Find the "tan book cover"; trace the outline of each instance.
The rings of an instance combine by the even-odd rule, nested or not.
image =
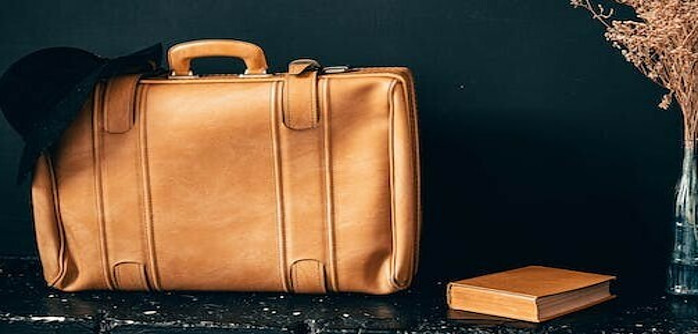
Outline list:
[[[449,307],[453,309],[493,315],[535,322],[541,322],[609,300],[615,297],[610,291],[610,283],[616,277],[607,275],[603,275],[539,266],[530,266],[521,268],[457,281],[449,283],[447,290],[447,298]]]

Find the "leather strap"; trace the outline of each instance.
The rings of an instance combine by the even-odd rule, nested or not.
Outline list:
[[[144,265],[140,263],[130,262],[122,262],[114,265],[114,279],[115,287],[120,290],[131,291],[143,291],[149,289],[147,282],[146,273]]]
[[[300,59],[294,61],[289,64],[288,74],[286,76],[283,98],[283,117],[284,123],[288,128],[296,130],[303,130],[317,127],[319,120],[317,90],[317,79],[320,66],[317,61],[310,59]]]
[[[326,293],[325,271],[324,266],[321,262],[314,260],[300,260],[292,264],[290,271],[291,273],[291,280],[294,293]]]
[[[134,103],[136,90],[141,74],[132,74],[115,77],[108,81],[105,92],[104,111],[104,130],[108,133],[116,134],[128,132],[133,127],[134,121]]]
[[[149,290],[151,286],[146,276],[148,259],[146,249],[143,212],[144,201],[141,195],[142,186],[139,159],[139,131],[128,131],[140,126],[134,122],[136,111],[135,106],[137,98],[137,85],[140,74],[115,77],[97,87],[103,92],[96,95],[102,99],[101,103],[96,102],[97,106],[102,106],[102,110],[96,109],[93,115],[95,127],[93,136],[96,162],[96,189],[100,197],[99,218],[103,227],[100,237],[105,251],[104,258],[105,271],[109,276],[110,288],[120,290]]]
[[[276,121],[279,141],[279,148],[281,195],[283,218],[287,275],[291,291],[305,293],[326,293],[325,278],[325,268],[328,260],[326,218],[327,203],[325,193],[327,167],[325,163],[325,144],[323,126],[318,126],[299,131],[281,123]],[[276,113],[277,120],[283,118],[287,109]],[[279,97],[278,106],[286,101],[281,93]]]

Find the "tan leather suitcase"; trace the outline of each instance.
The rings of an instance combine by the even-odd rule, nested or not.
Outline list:
[[[416,270],[420,227],[419,178],[417,124],[412,76],[406,68],[322,68],[313,60],[292,61],[288,73],[267,74],[264,53],[257,45],[231,40],[202,40],[175,45],[167,53],[172,74],[148,78],[128,74],[101,83],[53,152],[42,156],[36,165],[32,193],[36,234],[45,278],[50,286],[67,291],[99,289],[126,290],[185,290],[284,291],[301,293],[350,292],[388,294],[408,287]],[[192,75],[190,60],[210,56],[240,57],[248,70],[242,75]]]

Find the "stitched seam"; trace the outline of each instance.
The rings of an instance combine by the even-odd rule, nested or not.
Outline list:
[[[123,282],[123,275],[122,270],[119,270],[121,265],[133,263],[131,262],[120,262],[115,264],[114,263],[113,269],[112,269],[115,280],[115,288],[118,290],[122,290],[124,289]]]
[[[307,118],[307,123],[309,123],[311,128],[313,124],[313,120],[312,115],[314,107],[313,106],[313,102],[315,98],[315,97],[313,93],[313,88],[311,82],[314,80],[310,79],[312,78],[312,73],[308,73],[307,75],[307,79],[305,80],[309,81],[311,81],[307,83],[308,87],[310,90],[309,99],[307,99],[308,107],[306,111],[308,119]],[[307,125],[303,124],[302,126],[304,127]]]
[[[311,267],[302,269],[305,271],[304,279],[307,283],[306,284],[308,287],[307,291],[311,292],[315,291],[320,287],[317,285],[314,288],[311,284],[317,284],[317,273],[315,271],[316,267],[311,265]]]
[[[119,274],[118,265],[120,264],[116,264],[113,268],[113,273],[114,277],[115,287],[117,290],[121,290],[123,289],[121,276]]]
[[[278,107],[279,103],[278,96],[280,83],[276,82],[272,87],[271,93],[270,118],[270,131],[272,147],[272,160],[274,165],[272,172],[274,179],[276,204],[277,234],[277,242],[279,257],[279,274],[283,289],[288,292],[290,289],[288,279],[286,253],[284,219],[284,210],[282,192],[283,191],[281,177],[281,167],[279,159],[278,126]]]
[[[129,261],[124,262],[119,262],[115,264],[113,268],[116,285],[117,290],[124,290],[123,281],[123,270],[117,270],[123,265],[136,265],[137,267],[139,283],[141,289],[148,291],[149,289],[146,278],[144,275],[145,266],[139,262]]]
[[[310,90],[310,98],[307,103],[309,104],[307,114],[308,112],[308,126],[312,128],[315,124],[314,114],[316,110],[315,104],[316,98],[314,90],[315,83],[314,72],[312,72],[307,74],[308,86]]]
[[[320,218],[320,222],[322,230],[320,237],[322,241],[321,255],[322,263],[328,262],[328,253],[327,222],[327,190],[326,177],[327,169],[325,153],[325,131],[323,126],[322,128],[318,129],[320,138],[319,137],[320,151],[318,155],[319,161],[316,162],[319,166],[317,176],[320,180],[321,184],[320,192],[321,190],[320,203],[321,201],[320,209],[322,212]],[[324,266],[320,268],[324,273]],[[320,284],[324,286],[324,283]]]
[[[110,102],[106,105],[104,114],[105,120],[104,125],[106,132],[114,134],[122,134],[128,132],[133,127],[134,119],[134,111],[135,103],[134,99],[138,86],[140,75],[128,75],[128,77],[122,77],[113,79],[109,81],[107,91],[107,96],[112,96],[118,92],[118,87],[123,87],[125,84],[121,81],[126,79],[126,89],[128,90],[126,100],[125,108],[121,108],[117,104],[116,108],[112,108],[115,103]],[[128,123],[126,127],[122,128],[117,125],[113,126],[110,115],[113,116],[113,113],[118,113],[121,112],[126,112],[128,117],[124,118]],[[119,84],[115,84],[117,81]]]
[[[311,86],[313,98],[311,101],[313,110],[311,114],[311,123],[313,128],[317,127],[318,125],[320,115],[319,112],[319,100],[318,93],[319,95],[317,84],[318,86],[318,74],[314,72],[312,83],[311,81]]]
[[[292,290],[293,292],[297,292],[298,288],[298,268],[295,267],[297,266],[292,265],[290,271],[291,269],[292,283]]]
[[[319,262],[317,262],[317,271],[316,271],[318,283],[319,292],[324,293],[326,292],[326,288],[323,279],[324,266]]]
[[[139,138],[141,158],[141,166],[143,186],[144,221],[149,263],[151,267],[152,282],[155,289],[160,290],[159,281],[157,277],[157,272],[153,236],[154,232],[153,227],[152,198],[150,192],[149,167],[147,141],[147,118],[145,109],[147,98],[147,93],[148,87],[144,87],[143,92],[143,96],[141,101],[139,110],[140,124],[140,131]]]
[[[391,238],[391,247],[390,276],[389,283],[395,288],[399,288],[396,278],[396,265],[398,248],[397,247],[397,243],[395,213],[395,181],[394,142],[394,119],[395,107],[392,99],[393,91],[397,81],[393,80],[391,83],[388,90],[388,96],[387,100],[389,109],[388,123],[389,122],[388,138],[389,160],[389,169],[390,173],[389,180],[390,184],[389,188],[390,192],[390,216]]]
[[[414,83],[410,82],[409,87],[403,78],[403,95],[405,100],[411,108],[407,113],[410,141],[411,158],[409,162],[411,165],[413,175],[412,180],[412,186],[415,192],[414,201],[414,211],[413,215],[414,223],[414,244],[412,256],[412,265],[410,269],[408,284],[412,281],[413,277],[416,273],[418,265],[421,228],[421,194],[419,178],[421,174],[420,173],[418,145],[419,145],[417,132],[416,105],[414,90]]]
[[[111,92],[113,85],[113,79],[105,81],[105,87],[103,91],[103,106],[100,111],[103,115],[103,126],[105,131],[110,131],[109,124],[111,120],[109,116],[110,110],[110,106],[111,104],[109,100],[111,96]]]
[[[286,78],[288,79],[284,82],[286,83],[283,87],[283,106],[282,104],[283,112],[283,116],[284,121],[289,121],[286,125],[292,128],[294,127],[294,122],[292,108],[290,104],[291,86],[292,88],[291,81],[291,75],[287,73]]]
[[[135,103],[136,92],[138,87],[138,83],[141,75],[137,75],[130,84],[129,89],[129,97],[127,101],[127,113],[127,118],[128,124],[124,132],[129,131],[133,126],[133,122],[135,111],[135,107],[136,101]]]
[[[58,258],[56,259],[58,267],[51,282],[49,283],[49,287],[53,287],[64,277],[66,269],[65,256],[65,250],[66,246],[65,234],[60,207],[57,184],[51,159],[49,155],[45,153],[44,157],[49,175],[49,179],[51,186],[51,190],[53,201],[54,218],[56,219],[59,241],[59,247]]]
[[[420,176],[418,169],[413,169],[413,182],[412,186],[415,187],[415,204],[417,204],[413,215],[415,236],[412,241],[413,247],[413,251],[411,255],[409,271],[408,272],[408,280],[402,284],[398,283],[395,276],[391,277],[391,281],[393,281],[397,288],[401,289],[410,284],[416,268],[417,255],[419,251],[419,234],[421,222],[419,213],[421,209],[419,199],[419,183],[415,178]],[[414,104],[414,100],[410,99],[407,90],[408,85],[404,76],[390,73],[391,74],[382,74],[383,77],[390,77],[394,79],[404,87],[403,91],[403,95],[406,101],[412,107],[412,112],[408,113],[408,124],[411,115],[416,109]],[[412,143],[411,147],[412,155],[410,162],[413,166],[419,166],[416,162],[416,143]],[[414,142],[415,141],[416,131],[416,122],[412,121],[410,128],[410,135]],[[393,162],[394,158],[392,153],[389,161]],[[392,94],[389,98],[390,103],[393,103]],[[393,123],[392,118],[390,124],[392,132]],[[394,189],[391,189],[391,198],[393,195]],[[390,140],[394,140],[392,134]],[[393,177],[392,173],[391,169],[391,177]]]
[[[112,274],[114,277],[115,290],[121,290],[123,289],[121,276],[119,273],[118,266],[119,268],[120,263],[116,263],[112,268]]]
[[[139,201],[137,203],[139,210],[138,212],[143,213],[145,212],[145,200],[143,192],[145,188],[143,180],[143,172],[140,163],[140,157],[139,157],[141,150],[140,135],[137,135],[133,143],[135,146],[136,152],[139,152],[132,161],[137,185],[136,193]],[[141,214],[137,223],[140,227],[139,235],[140,247],[139,247],[143,269],[143,273],[142,273],[146,288],[148,291],[152,291],[146,270],[146,265],[149,265],[149,253],[148,249],[149,244],[146,233],[147,223],[144,218],[144,214]],[[134,117],[134,129],[140,131],[140,122],[136,123],[135,121],[137,116],[136,109],[140,104],[142,99],[145,95],[143,86],[139,87],[136,87],[136,99],[133,103]]]
[[[109,192],[109,160],[106,153],[109,146],[107,143],[110,130],[106,117],[114,103],[114,91],[115,81],[112,79],[106,82],[107,87],[104,92],[104,100],[101,126],[99,130],[99,136],[100,142],[94,145],[99,146],[100,150],[98,157],[99,165],[100,190],[102,222],[104,230],[103,233],[105,249],[106,266],[105,270],[109,273],[112,284],[114,289],[118,289],[118,284],[114,275],[113,266],[110,257],[117,258],[115,250],[113,255],[110,249],[110,245],[108,232],[109,220],[110,217],[108,207],[110,203]]]
[[[415,191],[415,206],[412,218],[414,222],[414,235],[412,239],[413,246],[407,269],[407,281],[401,282],[397,276],[397,272],[394,272],[392,278],[399,289],[409,285],[414,275],[416,265],[419,242],[419,221],[418,217],[419,205],[419,196],[418,183],[416,179],[418,172],[415,168],[415,144],[411,143],[410,148],[412,156],[409,162],[412,168],[413,175],[412,180],[412,186]],[[396,85],[391,87],[391,93],[389,101],[393,103],[394,90],[399,82],[401,85],[404,99],[408,105],[414,108],[413,102],[407,94],[407,85],[403,77],[399,77],[395,83]],[[390,125],[391,133],[390,137],[391,143],[391,161],[394,167],[394,134],[395,112],[393,109]],[[414,128],[410,110],[406,110],[407,114],[407,119],[410,139],[414,141]],[[395,179],[394,170],[391,166],[391,180]],[[395,210],[394,194],[391,194],[391,198],[393,198],[392,208]],[[394,264],[397,269],[397,259],[394,255]],[[394,193],[395,189],[391,185],[391,192]],[[393,224],[397,223],[395,220]]]
[[[332,176],[331,145],[331,136],[330,132],[331,126],[331,121],[329,109],[328,80],[322,80],[322,108],[322,117],[321,117],[323,132],[323,152],[325,172],[324,179],[325,191],[325,215],[326,244],[328,256],[327,260],[329,268],[330,287],[332,291],[337,291],[336,264],[334,226],[334,204]]]
[[[299,290],[321,293],[325,293],[327,290],[323,279],[324,275],[323,276],[324,269],[322,264],[320,261],[309,259],[302,259],[304,260],[299,260],[293,263],[291,267],[291,274],[293,281],[293,292],[297,292]],[[306,264],[311,260],[315,265],[314,271],[312,268],[306,268]],[[316,287],[312,287],[313,282],[317,283]]]
[[[322,270],[321,266],[319,262],[316,262],[315,267],[315,271],[313,274],[317,284],[317,290],[318,292],[322,292],[324,291],[323,284],[321,280],[320,270],[321,271]]]
[[[450,306],[451,306],[451,297],[453,285],[453,283],[449,283],[447,286],[447,291],[446,295],[447,299],[447,305]]]
[[[405,87],[405,94],[409,101],[412,109],[408,116],[411,122],[410,126],[412,157],[411,162],[413,165],[413,186],[415,190],[414,202],[415,206],[415,210],[413,219],[415,220],[415,234],[413,260],[414,264],[411,272],[410,279],[415,275],[418,269],[419,255],[419,248],[421,237],[422,220],[421,185],[421,167],[419,161],[419,143],[416,96],[415,91],[414,82],[410,80],[409,93]]]
[[[57,217],[59,224],[61,236],[61,245],[60,249],[61,263],[60,261],[61,269],[60,274],[50,286],[53,287],[59,282],[63,280],[67,274],[67,263],[68,259],[65,254],[67,250],[67,237],[64,224],[62,217],[58,185],[56,179],[55,172],[51,158],[47,154],[46,158],[49,165],[49,169],[52,180],[52,186],[54,190],[54,203]],[[99,106],[100,101],[100,95],[104,88],[103,84],[98,82],[92,94],[92,106],[91,111],[94,113]]]
[[[145,79],[140,82],[144,84],[197,84],[220,83],[249,83],[272,82],[285,81],[284,74],[277,77],[261,78],[249,78],[241,79],[236,75],[218,75],[210,77],[203,77],[195,79],[162,80],[160,79]],[[358,72],[352,72],[348,73],[323,75],[322,77],[336,79],[340,79],[362,77],[387,78],[385,77],[398,78],[404,81],[404,72],[397,73],[391,72],[385,72],[392,70],[402,70],[402,67],[380,67],[378,68],[360,68]]]
[[[410,284],[416,272],[419,250],[419,245],[421,225],[421,210],[420,183],[418,179],[420,176],[420,170],[418,160],[418,141],[416,115],[416,104],[414,94],[414,86],[403,76],[398,76],[397,78],[403,87],[402,92],[403,98],[411,110],[406,110],[409,130],[409,137],[411,141],[410,150],[412,154],[409,162],[412,168],[413,177],[412,178],[412,186],[415,191],[415,195],[413,200],[414,210],[412,217],[414,228],[413,248],[412,257],[408,274],[408,280],[402,285],[406,286]]]
[[[151,291],[153,290],[150,285],[149,282],[147,275],[147,270],[145,265],[141,264],[139,269],[140,279],[141,277],[141,282],[143,286],[146,291]]]
[[[146,238],[149,257],[149,262],[151,269],[152,282],[154,290],[161,290],[158,274],[155,250],[154,245],[153,217],[152,206],[152,200],[150,192],[150,188],[147,139],[147,119],[145,109],[148,96],[147,91],[149,87],[145,86],[142,92],[142,97],[139,110],[140,124],[140,131],[139,138],[141,157],[141,166],[143,183],[144,213],[144,218]]]
[[[109,160],[106,153],[108,146],[106,142],[108,133],[104,130],[100,130],[100,136],[101,140],[99,144],[100,148],[99,164],[100,174],[100,183],[101,213],[102,215],[101,220],[104,228],[103,235],[105,248],[106,270],[110,273],[110,278],[115,289],[119,288],[118,287],[115,282],[115,277],[113,276],[112,261],[118,258],[118,251],[110,248],[111,243],[109,237],[113,238],[114,236],[109,234],[108,230],[111,222],[110,205],[111,202],[109,194],[109,178],[110,172],[109,165]]]
[[[49,286],[53,286],[57,280],[62,270],[61,255],[62,242],[60,234],[60,229],[57,216],[57,209],[55,201],[56,199],[53,174],[48,161],[48,154],[44,154],[43,157],[43,161],[46,167],[48,174],[51,195],[52,201],[52,209],[53,213],[59,241],[58,251],[54,259],[57,265],[54,271],[51,275],[51,278],[48,283]],[[40,157],[37,163],[42,163],[41,159],[42,157]]]
[[[407,274],[407,280],[403,283],[398,285],[402,287],[408,286],[411,282],[416,272],[418,258],[421,220],[421,208],[419,183],[418,179],[420,175],[419,170],[417,146],[418,144],[417,139],[416,118],[416,107],[413,94],[411,99],[408,90],[414,88],[409,84],[403,76],[398,78],[402,88],[403,98],[406,102],[406,108],[411,108],[411,110],[406,110],[407,114],[407,120],[409,131],[411,157],[409,163],[412,169],[412,185],[415,195],[413,200],[414,210],[411,218],[413,222],[414,236],[412,239],[413,246]]]
[[[98,110],[92,110],[92,143],[93,179],[95,195],[95,201],[99,232],[100,257],[104,283],[110,290],[114,290],[111,274],[108,269],[108,258],[106,241],[105,230],[102,175],[101,171],[102,163],[101,149],[102,124],[100,122],[105,107],[107,96],[102,96]]]
[[[125,128],[120,128],[108,132],[115,133],[123,133],[127,132],[132,128],[133,110],[135,104],[134,99],[138,83],[139,77],[138,75],[129,75],[128,79],[124,78],[119,78],[119,80],[128,80],[126,89],[128,89],[127,98],[124,111],[121,112],[127,112],[127,116],[124,120],[129,122]],[[121,85],[125,85],[122,82]]]
[[[313,72],[305,75],[303,79],[301,74],[295,76],[290,74],[286,74],[287,87],[284,87],[284,114],[287,121],[288,121],[287,126],[293,129],[300,130],[308,128],[315,128],[318,124],[317,109],[318,111],[317,100],[317,72]],[[300,124],[295,115],[295,107],[292,103],[294,99],[291,99],[292,91],[297,84],[300,85],[306,84],[310,91],[309,98],[307,98],[302,102],[308,105],[305,112],[308,118],[304,121],[301,117]]]
[[[100,256],[104,279],[106,285],[110,290],[114,289],[112,278],[109,272],[108,263],[108,253],[106,242],[103,189],[102,178],[102,151],[102,134],[103,120],[100,119],[105,107],[108,103],[105,101],[109,98],[106,94],[106,88],[102,93],[99,106],[99,111],[93,110],[92,125],[93,162],[95,190],[97,205],[97,217],[99,229],[99,234]]]

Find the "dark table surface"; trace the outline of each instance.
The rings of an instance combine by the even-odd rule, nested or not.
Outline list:
[[[444,283],[439,283],[431,288],[414,289],[391,296],[369,296],[349,294],[322,296],[294,295],[279,293],[133,293],[99,292],[65,293],[46,288],[40,276],[40,265],[34,258],[0,258],[0,333],[221,333],[225,332],[266,333],[290,332],[295,333],[510,333],[698,333],[698,300],[673,297],[656,297],[644,299],[621,297],[607,303],[541,324],[536,324],[450,310],[445,306]]]

